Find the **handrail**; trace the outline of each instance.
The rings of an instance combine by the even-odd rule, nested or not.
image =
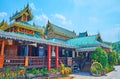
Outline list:
[[[24,64],[25,60],[25,57],[21,56],[13,56],[15,57],[9,56],[5,56],[4,61],[4,66],[24,66],[25,62]]]

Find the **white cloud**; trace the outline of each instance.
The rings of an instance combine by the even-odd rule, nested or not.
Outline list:
[[[6,17],[7,15],[7,13],[5,12],[0,12],[0,17]]]
[[[58,13],[51,15],[51,20],[57,24],[59,26],[61,26],[66,29],[73,31],[74,29],[74,25],[72,21],[63,15]]]
[[[37,15],[35,16],[35,20],[38,22],[40,22],[45,25],[46,23],[49,19],[47,15],[45,14],[40,14],[42,15]]]
[[[66,19],[63,15],[59,14],[52,15],[55,17],[55,18],[62,21],[66,21]]]
[[[57,14],[52,15],[52,16],[54,19],[59,21],[60,22],[62,23],[60,24],[67,25],[65,24],[72,25],[72,21],[67,19],[66,17],[61,14],[55,13]]]
[[[35,16],[36,18],[36,20],[43,21],[44,20],[48,20],[48,18],[45,14],[41,14],[43,15]]]
[[[30,8],[34,10],[38,10],[37,9],[34,4],[35,3],[30,3]]]

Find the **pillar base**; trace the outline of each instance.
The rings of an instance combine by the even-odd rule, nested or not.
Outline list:
[[[4,56],[0,56],[0,68],[3,68],[4,62]]]
[[[25,66],[28,66],[28,61],[29,57],[27,55],[25,58]]]

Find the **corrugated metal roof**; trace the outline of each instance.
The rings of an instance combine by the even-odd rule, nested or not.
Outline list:
[[[98,44],[100,43],[96,40],[96,36],[98,35],[91,35],[93,36],[81,37],[80,37],[68,40],[67,43],[71,45],[81,46],[84,45],[82,46],[86,45],[93,44]]]
[[[45,32],[46,36],[49,30],[47,29],[50,29],[56,34],[70,38],[75,38],[76,37],[76,33],[73,31],[68,30],[66,29],[53,24],[48,21],[48,23],[45,29]]]
[[[93,36],[81,37],[80,37],[72,39],[66,41],[67,43],[67,44],[75,46],[81,46],[79,47],[85,46],[100,46],[108,48],[111,48],[111,46],[109,46],[101,42],[99,38],[98,40],[98,35],[91,35]],[[85,47],[85,48],[86,48],[87,47]]]
[[[55,25],[53,24],[52,23],[53,30],[57,33],[59,33],[63,35],[74,37],[76,37],[76,34],[73,32],[69,30],[63,28]]]
[[[50,41],[45,39],[33,37],[23,34],[18,34],[14,32],[7,32],[0,30],[0,38],[8,39],[19,40],[23,41],[36,43],[49,44],[54,46],[58,46],[70,48],[77,48],[74,46],[70,46],[70,45],[57,42]]]

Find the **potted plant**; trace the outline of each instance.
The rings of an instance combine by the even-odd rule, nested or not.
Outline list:
[[[91,66],[91,74],[94,76],[101,76],[103,68],[101,64],[98,62],[93,62],[93,64]]]

